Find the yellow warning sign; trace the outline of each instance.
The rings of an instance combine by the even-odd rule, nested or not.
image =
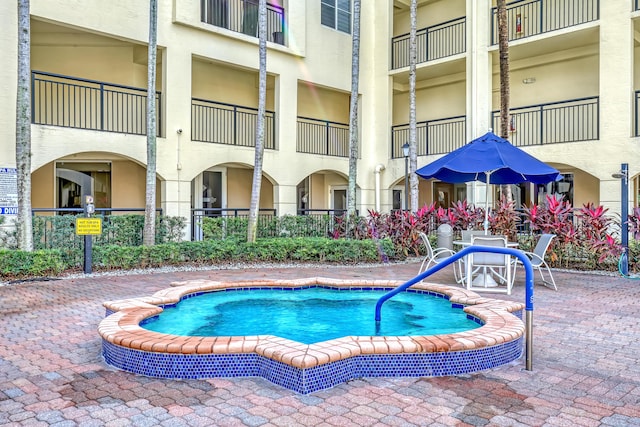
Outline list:
[[[101,218],[76,218],[76,235],[100,235],[102,232],[102,222]]]

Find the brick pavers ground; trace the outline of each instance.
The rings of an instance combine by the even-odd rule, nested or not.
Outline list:
[[[338,267],[334,266],[155,273],[124,276],[97,276],[41,282],[32,282],[0,287],[0,425],[211,426],[364,426],[459,425],[532,426],[549,425],[572,426],[640,426],[640,281],[613,276],[555,271],[559,292],[536,285],[535,298],[532,372],[525,370],[524,358],[504,366],[474,374],[440,378],[363,378],[326,390],[304,396],[257,378],[194,380],[169,380],[149,378],[114,370],[102,361],[97,326],[104,315],[103,301],[149,295],[168,286],[171,281],[203,278],[217,280],[317,277],[391,279],[408,279],[417,271],[418,263],[370,267]],[[492,297],[524,301],[523,277],[520,271],[512,296],[485,294]],[[451,272],[441,271],[432,280],[443,284],[451,281]]]

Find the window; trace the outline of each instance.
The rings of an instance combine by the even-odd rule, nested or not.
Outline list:
[[[111,208],[111,164],[107,162],[100,163],[86,162],[57,162],[56,167],[57,189],[57,208],[82,208],[84,197],[92,194],[96,208]]]
[[[349,34],[351,33],[351,0],[321,0],[321,24]]]
[[[572,173],[563,173],[563,178],[559,181],[552,182],[545,185],[538,185],[537,198],[537,203],[544,203],[546,195],[553,196],[560,200],[568,201],[571,206],[573,206],[574,177]]]

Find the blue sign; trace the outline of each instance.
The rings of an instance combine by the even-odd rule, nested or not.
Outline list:
[[[17,215],[18,213],[18,208],[16,207],[0,207],[0,215]]]

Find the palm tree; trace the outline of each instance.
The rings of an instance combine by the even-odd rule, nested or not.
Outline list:
[[[419,188],[418,176],[414,173],[417,169],[417,160],[416,99],[416,76],[417,54],[417,37],[416,33],[417,21],[417,0],[411,0],[410,9],[409,69],[409,154],[410,194],[410,205],[404,208],[416,212],[418,205],[418,186]]]
[[[156,201],[156,111],[155,85],[156,87],[156,62],[157,40],[157,0],[150,0],[149,23],[148,69],[147,96],[147,157],[146,180],[145,215],[143,234],[143,245],[150,246],[155,244],[155,225],[156,217],[155,213]]]
[[[510,92],[509,67],[508,25],[506,6],[506,0],[497,0],[497,11],[498,31],[499,53],[500,87],[500,136],[505,139],[509,139],[509,114]],[[500,192],[510,201],[512,200],[511,185],[500,185]]]
[[[355,215],[356,211],[356,191],[357,171],[358,149],[358,97],[359,75],[360,24],[360,14],[361,4],[360,0],[354,0],[353,9],[352,48],[352,69],[351,92],[350,104],[349,141],[349,172],[347,202],[347,213],[349,217]]]
[[[255,148],[255,156],[250,209],[248,225],[247,238],[247,242],[255,242],[256,238],[262,176],[264,145],[265,112],[266,106],[266,87],[267,79],[266,68],[267,50],[266,46],[267,30],[267,5],[266,0],[259,0],[258,23],[259,49],[259,96]]]
[[[17,241],[18,249],[25,251],[33,251],[33,241],[31,195],[31,119],[30,62],[30,0],[18,0],[18,73],[16,111],[16,161],[17,177],[18,211],[16,221]]]

